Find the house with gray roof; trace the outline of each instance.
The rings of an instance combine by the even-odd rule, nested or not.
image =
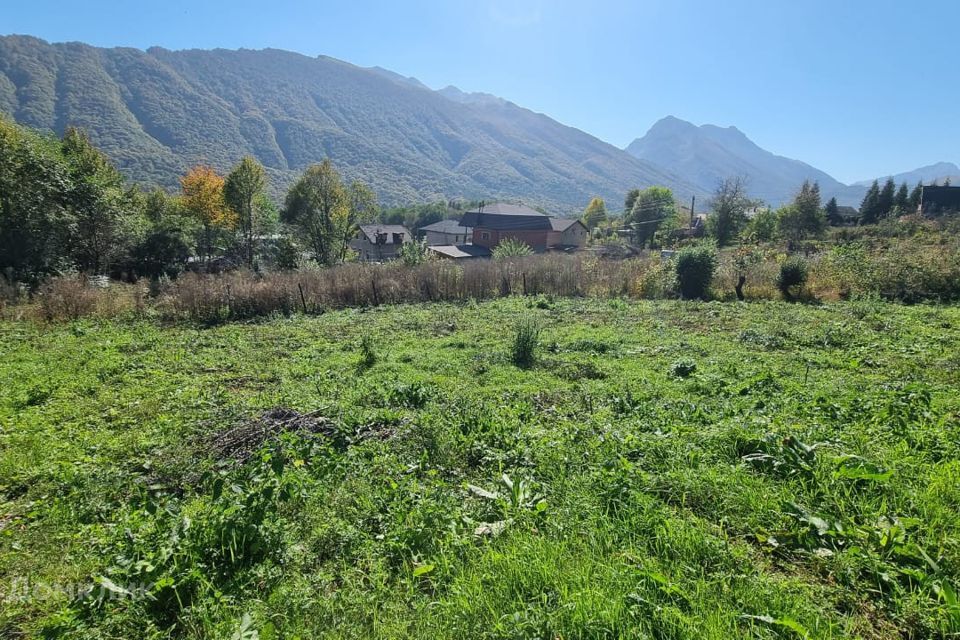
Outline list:
[[[402,245],[414,241],[413,236],[407,228],[401,225],[366,224],[360,225],[357,235],[350,243],[351,248],[357,251],[359,260],[371,262],[379,262],[391,260],[397,258]]]

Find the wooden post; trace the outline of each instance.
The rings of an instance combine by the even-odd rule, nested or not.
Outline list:
[[[303,313],[306,314],[308,313],[307,309],[307,305],[303,288],[301,283],[298,283],[298,287],[303,309]]]

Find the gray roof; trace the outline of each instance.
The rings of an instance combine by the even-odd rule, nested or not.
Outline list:
[[[462,226],[458,220],[447,219],[419,228],[423,231],[435,232],[449,234],[460,235],[464,235],[470,232],[470,228]]]
[[[562,232],[565,231],[576,224],[580,224],[586,228],[586,225],[583,224],[581,220],[574,218],[550,218],[550,220],[553,230]]]
[[[393,240],[394,234],[403,234],[403,241],[407,241],[412,239],[412,234],[402,225],[387,225],[370,224],[359,226],[361,234],[372,244],[377,244],[376,238],[377,234],[386,233],[385,244],[394,244]]]
[[[507,215],[534,216],[545,216],[546,214],[521,204],[516,204],[497,202],[495,203],[483,204],[482,213],[486,214]],[[471,210],[466,213],[481,213],[480,208]]]
[[[465,244],[461,245],[439,245],[427,247],[428,249],[437,253],[445,257],[458,259],[488,257],[492,255],[490,250],[484,247],[476,245]]]
[[[478,210],[466,212],[461,221],[462,226],[475,228],[482,227],[499,230],[552,230],[549,216],[525,206],[502,203],[493,203],[483,207],[482,211]]]

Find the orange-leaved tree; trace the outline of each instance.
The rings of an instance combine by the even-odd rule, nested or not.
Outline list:
[[[224,195],[225,179],[210,167],[199,165],[189,170],[180,180],[182,192],[181,201],[183,208],[198,220],[203,229],[201,256],[208,264],[213,250],[213,233],[218,228],[229,229],[234,227],[237,221],[237,215],[227,206]]]

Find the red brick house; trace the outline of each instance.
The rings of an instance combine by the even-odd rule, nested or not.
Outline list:
[[[578,220],[570,220],[554,218],[525,206],[502,203],[493,203],[465,213],[460,224],[465,227],[472,227],[473,244],[492,250],[504,240],[511,238],[524,242],[536,252],[543,252],[553,249],[564,249],[579,248],[585,245],[587,236],[587,228]]]

